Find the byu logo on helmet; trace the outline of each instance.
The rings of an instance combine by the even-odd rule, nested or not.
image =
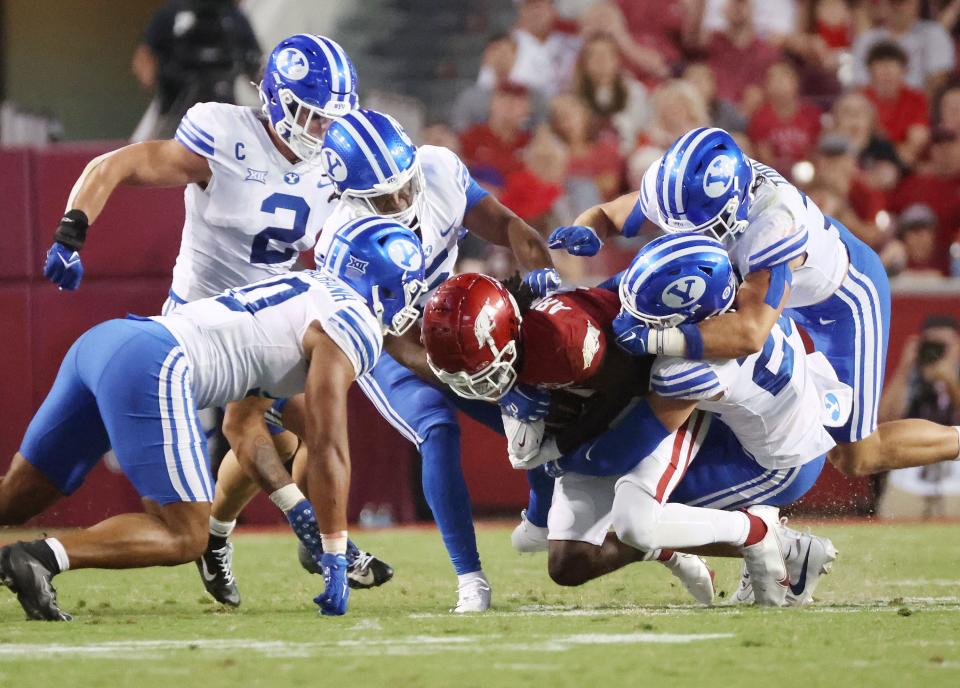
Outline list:
[[[711,198],[718,198],[727,193],[736,180],[735,171],[735,161],[731,156],[721,155],[714,158],[709,164],[703,178],[703,191]]]
[[[398,266],[407,271],[415,271],[420,269],[422,262],[422,253],[413,242],[403,239],[397,239],[388,244],[388,254],[393,262]]]
[[[336,182],[343,182],[347,177],[348,173],[346,165],[338,153],[330,148],[323,148],[324,164],[326,170],[327,176]]]
[[[297,81],[303,79],[309,73],[309,64],[305,55],[299,50],[295,48],[289,47],[282,50],[278,55],[276,59],[277,68],[281,75],[289,79]]]
[[[691,305],[700,299],[706,290],[706,282],[701,278],[697,276],[687,276],[678,279],[672,282],[665,288],[661,294],[661,301],[670,308],[680,308]]]

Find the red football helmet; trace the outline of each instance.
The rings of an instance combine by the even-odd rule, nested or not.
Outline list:
[[[497,280],[482,274],[465,273],[446,280],[436,289],[424,308],[422,327],[422,339],[427,351],[429,364],[434,373],[456,393],[463,398],[496,401],[512,387],[517,377],[515,366],[517,362],[521,320],[519,309],[513,297]]]

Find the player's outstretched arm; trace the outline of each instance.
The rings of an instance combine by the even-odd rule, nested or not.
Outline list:
[[[445,388],[444,383],[438,379],[428,363],[426,350],[420,340],[420,332],[419,327],[413,327],[399,337],[393,335],[384,338],[384,350],[399,363],[412,371],[424,381],[440,388]]]
[[[488,242],[511,249],[519,262],[526,270],[534,270],[542,268],[553,268],[553,263],[546,241],[536,230],[492,196],[488,195],[471,207],[465,214],[463,224],[468,230]]]
[[[637,234],[644,222],[648,222],[638,208],[639,192],[631,192],[605,203],[594,206],[582,212],[571,225],[556,228],[548,237],[548,244],[551,249],[566,249],[571,255],[584,256],[594,256],[607,238],[624,233],[633,236]]]

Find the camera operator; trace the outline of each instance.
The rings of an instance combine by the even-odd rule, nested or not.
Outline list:
[[[182,117],[191,106],[198,102],[235,102],[234,84],[238,76],[244,75],[252,80],[256,78],[261,58],[261,51],[249,21],[233,0],[172,0],[153,15],[132,60],[132,70],[144,88],[155,90],[155,99],[132,139],[137,140],[172,137]]]
[[[935,314],[927,319],[920,334],[910,337],[905,345],[898,368],[886,386],[879,410],[880,422],[905,418],[921,418],[948,425],[955,425],[960,419],[960,328],[955,318]],[[880,498],[878,512],[882,518],[927,518],[941,516],[960,516],[960,463],[944,462],[923,467],[898,470],[888,473],[886,488]]]

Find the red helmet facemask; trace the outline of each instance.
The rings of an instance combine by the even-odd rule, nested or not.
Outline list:
[[[515,384],[517,376],[516,366],[521,319],[518,307],[512,295],[495,279],[476,273],[465,273],[447,280],[436,289],[424,308],[422,327],[422,339],[427,351],[429,365],[436,375],[459,396],[469,399],[496,401]]]

